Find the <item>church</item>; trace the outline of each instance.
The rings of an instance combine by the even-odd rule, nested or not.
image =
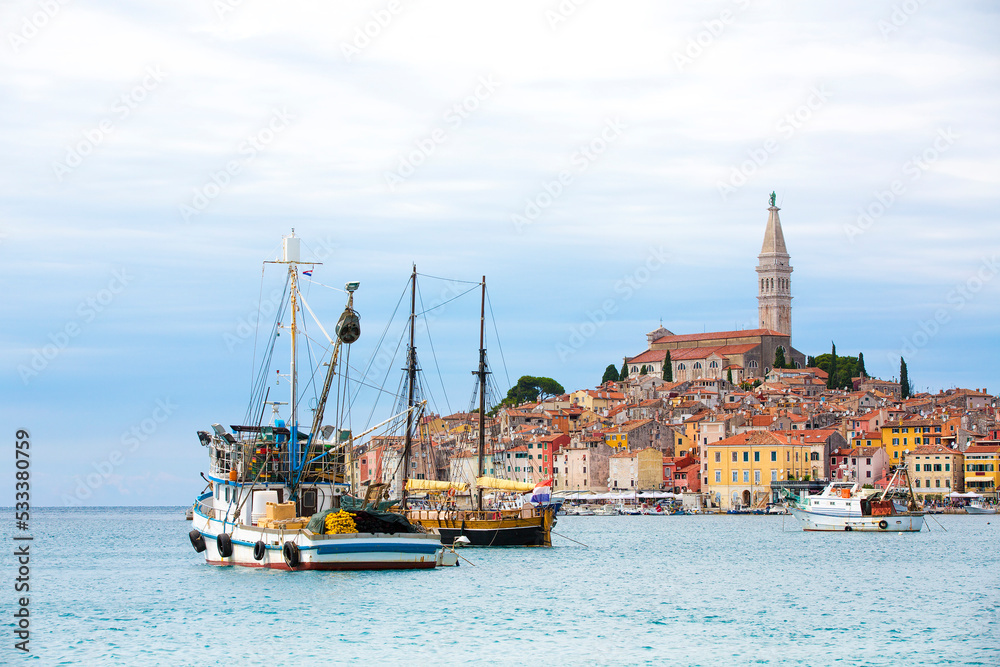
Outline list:
[[[772,192],[764,239],[757,268],[759,328],[746,330],[677,335],[663,327],[647,334],[648,349],[640,355],[625,358],[630,374],[638,374],[644,365],[650,375],[662,376],[663,365],[669,350],[674,382],[701,379],[727,379],[730,372],[734,383],[763,377],[771,370],[778,347],[782,348],[787,363],[797,367],[805,367],[805,356],[791,347],[791,290],[790,275],[792,271],[775,200]]]

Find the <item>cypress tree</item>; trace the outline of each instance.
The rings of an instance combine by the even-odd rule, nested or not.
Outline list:
[[[777,346],[775,353],[775,358],[773,366],[774,369],[781,369],[786,368],[786,363],[783,346]]]
[[[647,375],[648,373],[648,366],[644,364],[645,365],[642,365],[639,371],[640,376],[641,375]]]
[[[828,375],[827,388],[830,389],[836,388],[836,380],[835,378],[837,370],[837,357],[835,344],[831,342],[832,347],[830,369],[829,367]]]
[[[911,391],[910,382],[909,384],[907,366],[905,361],[901,356],[900,361],[900,379],[899,377],[901,393],[901,398],[905,400],[910,397]]]
[[[858,372],[859,376],[863,377],[867,377],[867,375],[864,363],[863,353],[859,352],[858,359]]]
[[[731,384],[733,383],[732,370],[730,367],[728,370],[727,368],[727,381],[730,385]]]
[[[624,381],[628,378],[629,374],[628,366],[627,361],[624,362],[619,375],[619,381]]]
[[[668,382],[673,382],[672,363],[671,359],[670,350],[667,349],[665,358],[663,364],[662,379]]]

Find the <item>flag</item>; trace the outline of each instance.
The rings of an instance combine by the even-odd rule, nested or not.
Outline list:
[[[550,488],[553,480],[549,478],[537,483],[529,501],[537,504],[550,502]]]
[[[302,275],[311,277],[313,272],[311,269],[310,270],[306,270],[301,273],[304,274]]]

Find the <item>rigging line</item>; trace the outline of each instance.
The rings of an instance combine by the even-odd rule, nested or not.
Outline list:
[[[487,298],[487,302],[489,305],[491,317],[493,324],[498,346],[500,352],[502,364],[503,365],[508,386],[512,386],[506,364],[504,355],[497,328],[495,317],[493,312],[492,305],[489,295],[488,289],[486,294]]]
[[[475,286],[455,296],[450,299],[439,304],[434,305],[419,313],[417,313],[417,316],[421,316],[438,308],[442,307],[455,300],[460,298],[465,295],[477,289],[477,287]]]
[[[418,276],[450,282],[462,283],[464,284],[479,285],[482,283],[479,281],[471,281],[455,279],[445,278],[422,273],[417,273]]]
[[[385,374],[383,378],[381,387],[379,389],[380,392],[384,391],[385,384],[388,379],[393,364],[398,354],[399,349],[402,344],[403,340],[406,336],[405,329],[398,342],[395,350],[391,358],[390,362],[387,366]],[[374,401],[367,421],[365,427],[366,430],[370,425],[381,396],[381,392]]]
[[[386,325],[377,343],[372,352],[372,354],[365,369],[361,374],[361,377],[366,377],[379,352],[393,321],[406,294],[409,284],[408,280],[397,302],[395,309],[386,324]],[[354,404],[357,399],[360,392],[360,386],[358,391],[351,399],[348,405],[348,410],[352,409]]]
[[[251,397],[253,396],[254,374],[254,370],[256,367],[256,361],[257,341],[259,334],[260,322],[260,318],[256,316],[255,321],[254,344],[253,350],[252,363],[250,370],[250,379],[251,383],[250,387],[251,393]],[[258,312],[259,314],[262,301],[263,287],[265,268],[266,265],[262,264],[261,271],[261,277],[258,302]]]
[[[449,401],[440,368],[431,336],[429,325],[425,317],[424,321],[425,325],[424,328],[428,339],[436,369],[443,393],[446,407],[448,407],[450,414],[450,401]],[[420,299],[422,309],[423,307],[422,293],[418,291],[418,295]]]

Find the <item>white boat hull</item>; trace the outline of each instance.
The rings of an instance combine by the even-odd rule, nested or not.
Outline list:
[[[457,564],[457,556],[453,551],[443,548],[437,535],[420,533],[390,534],[368,534],[356,533],[332,535],[318,535],[306,530],[279,530],[240,525],[209,518],[200,512],[195,512],[194,527],[204,538],[206,563],[214,565],[252,567],[287,570],[369,570],[392,569],[424,569]],[[225,558],[220,554],[217,538],[220,533],[229,534],[232,545],[232,554]],[[284,547],[286,543],[294,544],[298,554],[298,563],[291,567],[285,559]],[[265,542],[264,556],[260,560],[254,559],[254,546],[259,541]]]
[[[975,506],[970,505],[965,508],[968,514],[985,515],[991,515],[996,514],[996,508],[990,508]]]
[[[794,507],[789,507],[790,511],[799,522],[803,530],[810,531],[853,531],[876,532],[919,532],[922,528],[925,516],[921,513],[911,513],[899,515],[875,516],[845,515],[840,516],[807,511]]]

